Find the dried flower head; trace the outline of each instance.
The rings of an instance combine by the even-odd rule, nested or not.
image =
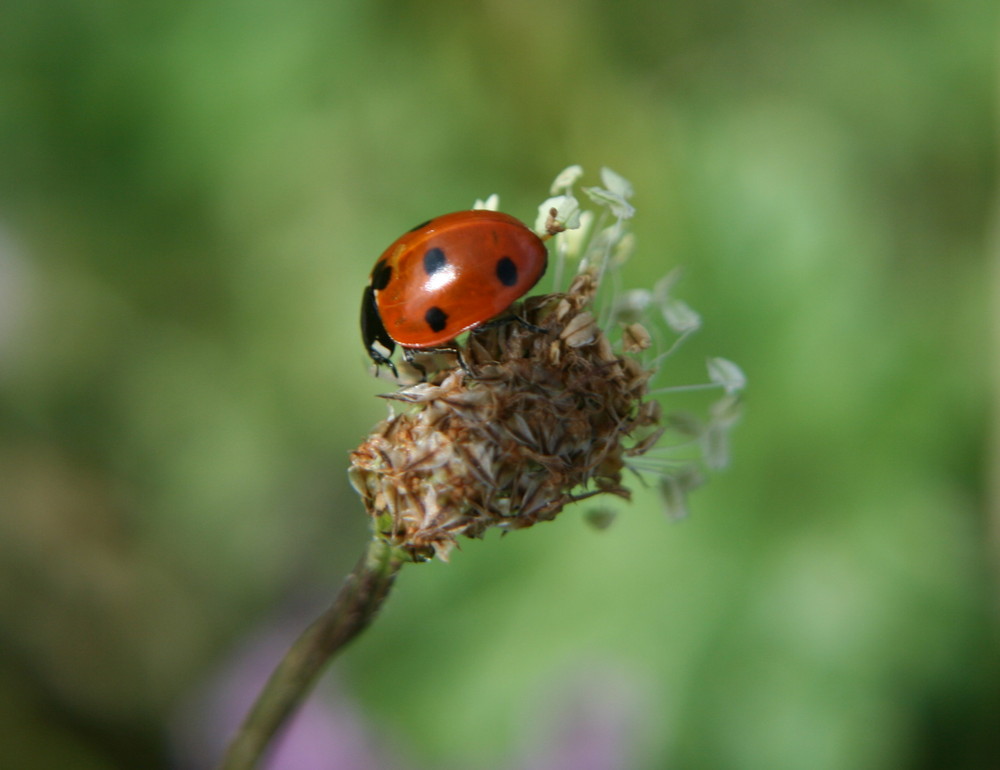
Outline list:
[[[489,528],[520,529],[554,518],[566,505],[603,493],[629,499],[622,477],[626,467],[659,473],[665,499],[682,499],[691,481],[690,463],[648,458],[644,465],[637,460],[651,451],[662,435],[660,402],[651,396],[650,383],[661,356],[644,366],[639,360],[653,345],[653,334],[637,319],[647,309],[632,307],[635,303],[676,309],[680,301],[631,292],[632,302],[616,305],[613,339],[598,322],[595,298],[603,277],[632,245],[622,223],[635,212],[626,199],[633,193],[627,181],[606,169],[602,175],[606,188],[584,188],[589,197],[612,214],[615,222],[602,230],[580,207],[571,189],[581,172],[573,166],[559,177],[552,190],[562,194],[541,204],[539,221],[551,232],[580,226],[583,235],[569,231],[557,236],[553,251],[558,274],[565,258],[579,259],[578,271],[567,291],[527,298],[514,309],[519,322],[490,324],[471,333],[464,347],[465,369],[452,361],[428,372],[425,380],[383,396],[406,407],[379,424],[351,457],[350,477],[374,522],[375,534],[419,560],[437,556],[445,560],[460,535],[479,537]],[[735,378],[739,370],[728,361],[716,366]],[[698,438],[708,434],[708,426],[694,425]]]

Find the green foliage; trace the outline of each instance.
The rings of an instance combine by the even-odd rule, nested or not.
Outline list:
[[[588,697],[629,713],[630,762],[638,768],[867,768],[996,766],[995,555],[986,541],[988,371],[987,235],[995,183],[995,3],[872,2],[502,3],[222,2],[121,5],[64,1],[8,6],[0,34],[0,692],[0,745],[19,768],[161,766],[164,725],[220,658],[295,593],[332,595],[367,538],[363,512],[345,477],[346,454],[383,414],[356,330],[361,291],[375,256],[406,227],[498,191],[503,209],[530,222],[554,174],[571,162],[615,168],[634,184],[636,246],[624,274],[628,286],[649,286],[678,264],[686,269],[678,294],[700,312],[702,326],[656,385],[702,381],[708,354],[738,362],[750,378],[744,420],[732,439],[730,470],[693,494],[685,521],[670,523],[651,489],[599,533],[568,512],[552,525],[464,546],[449,564],[407,568],[383,617],[336,667],[370,721],[411,767],[503,766],[546,743],[569,709],[558,693],[594,681]]]

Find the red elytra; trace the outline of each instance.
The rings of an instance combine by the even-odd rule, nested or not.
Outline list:
[[[473,209],[439,216],[409,231],[394,242],[377,261],[364,294],[361,315],[362,336],[367,352],[377,364],[388,364],[396,343],[406,350],[444,347],[462,332],[475,328],[500,315],[535,285],[546,270],[547,250],[541,238],[517,219],[504,213]]]

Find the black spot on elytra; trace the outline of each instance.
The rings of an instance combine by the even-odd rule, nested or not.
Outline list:
[[[427,220],[410,229],[408,232],[415,232],[422,229],[431,223],[434,220]]]
[[[371,278],[371,287],[378,292],[386,288],[392,276],[392,268],[383,260],[379,260],[372,271]]]
[[[504,256],[496,263],[496,274],[498,279],[504,286],[511,287],[515,286],[518,281],[518,271],[517,266],[510,257]]]
[[[434,247],[425,252],[423,260],[424,269],[428,276],[431,276],[446,266],[447,260],[444,253],[440,248]]]
[[[434,305],[426,311],[425,316],[426,322],[434,332],[439,332],[443,331],[447,324],[448,315],[440,308]]]

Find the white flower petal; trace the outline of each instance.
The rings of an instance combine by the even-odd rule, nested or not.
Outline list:
[[[735,394],[729,395],[727,395],[715,402],[710,407],[710,423],[722,426],[728,429],[738,423],[742,413],[742,404],[739,396]]]
[[[622,176],[607,167],[602,167],[600,174],[603,183],[606,189],[621,196],[624,199],[631,198],[634,192],[630,182]]]
[[[617,301],[615,307],[615,311],[616,319],[625,321],[640,318],[643,312],[648,308],[652,301],[652,295],[650,291],[645,289],[633,289],[624,292]]]
[[[546,200],[539,207],[535,225],[536,232],[543,233],[547,232],[552,209],[556,209],[555,219],[558,224],[567,230],[573,230],[580,227],[580,218],[581,214],[579,201],[573,195],[560,195]]]
[[[577,220],[577,227],[574,229],[568,229],[559,235],[563,243],[563,252],[567,258],[576,258],[580,256],[588,238],[594,221],[594,215],[592,211],[588,210],[584,210],[580,214]]]
[[[611,210],[612,214],[619,219],[628,219],[635,215],[635,209],[627,202],[623,196],[618,193],[599,187],[585,187],[583,189],[594,202],[607,207]]]
[[[472,208],[475,210],[482,210],[499,211],[499,195],[493,192],[485,201],[478,199],[474,203]]]
[[[730,454],[729,429],[716,425],[711,425],[701,438],[702,453],[706,466],[712,470],[721,470],[729,466]]]
[[[654,285],[653,294],[654,301],[661,305],[665,304],[668,300],[671,289],[679,282],[682,276],[682,268],[676,267],[661,279]]]
[[[701,327],[701,316],[684,302],[678,299],[668,297],[666,302],[661,307],[663,316],[672,331],[681,334],[695,331]]]
[[[661,478],[659,489],[664,508],[668,517],[675,520],[685,518],[689,513],[687,502],[687,494],[704,483],[704,477],[694,466],[687,466],[674,473]]]
[[[569,166],[559,173],[553,182],[550,191],[552,195],[556,195],[562,192],[569,192],[573,185],[583,175],[583,169],[579,164]]]
[[[728,395],[736,394],[746,388],[747,378],[740,367],[727,359],[717,357],[708,359],[707,364],[709,376],[712,382],[723,387]]]

